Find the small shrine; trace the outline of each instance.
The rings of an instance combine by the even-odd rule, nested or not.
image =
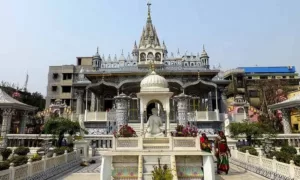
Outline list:
[[[137,134],[133,128],[128,125],[128,117],[129,101],[130,97],[122,93],[115,98],[116,108],[116,129],[111,151],[102,152],[101,180],[120,179],[138,179],[151,180],[154,167],[159,163],[168,167],[171,171],[174,180],[185,178],[199,180],[215,180],[214,162],[212,153],[201,150],[200,144],[200,140],[197,129],[190,128],[186,131],[181,131],[180,127],[184,128],[190,125],[187,105],[189,97],[183,93],[175,97],[177,102],[178,114],[178,126],[177,130],[186,134],[181,136],[175,135],[170,130],[169,116],[170,112],[169,101],[173,94],[169,89],[167,80],[153,70],[140,83],[140,92],[136,95],[139,99],[140,113],[141,122],[140,127],[140,133]],[[151,115],[145,113],[151,108]],[[153,107],[148,106],[155,102]]]
[[[26,128],[26,124],[28,120],[28,114],[33,111],[37,110],[37,108],[23,103],[12,97],[5,92],[0,88],[0,113],[1,135],[1,140],[2,138],[1,147],[4,147],[3,148],[7,147],[7,134],[13,133],[14,134],[25,134]],[[15,94],[14,92],[14,96],[19,97]]]

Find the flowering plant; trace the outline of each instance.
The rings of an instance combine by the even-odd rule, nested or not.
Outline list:
[[[193,126],[190,126],[188,123],[188,125],[184,127],[183,125],[177,125],[176,130],[176,132],[173,132],[172,135],[176,137],[196,137],[198,133],[198,131],[197,127]]]
[[[124,125],[120,127],[119,131],[116,131],[113,133],[116,138],[121,137],[137,137],[136,133],[133,128],[127,125]]]

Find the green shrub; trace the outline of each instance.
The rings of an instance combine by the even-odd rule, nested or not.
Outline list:
[[[292,155],[296,155],[297,153],[297,151],[295,147],[291,146],[283,146],[280,151],[283,152],[285,152]]]
[[[293,159],[294,162],[296,166],[300,166],[300,155],[295,155]]]
[[[73,148],[62,146],[64,147],[59,147],[54,149],[54,153],[56,153],[56,155],[60,155],[64,154],[64,153],[66,149],[68,153],[73,151]]]
[[[0,171],[3,170],[5,170],[9,168],[10,167],[10,163],[7,161],[2,161],[4,162],[0,162]]]
[[[249,154],[253,155],[258,156],[258,152],[257,151],[254,147],[250,146],[246,146],[242,147],[238,150],[245,153],[246,153],[246,150],[248,150]]]
[[[24,156],[28,154],[30,151],[31,150],[27,147],[19,147],[15,149],[14,152],[16,154],[20,156]]]
[[[19,155],[19,156],[12,157],[9,161],[10,163],[14,163],[14,166],[19,166],[27,163],[28,161],[28,157],[27,156],[23,156]]]
[[[11,149],[5,148],[6,149],[2,149],[1,152],[0,152],[3,158],[3,161],[7,160],[10,155],[11,155],[12,151]]]
[[[286,152],[277,151],[273,151],[271,152],[267,155],[267,159],[268,158],[272,159],[273,157],[274,156],[275,156],[277,161],[285,163],[290,163],[290,159],[291,160],[293,159],[293,155]]]
[[[33,162],[36,161],[38,161],[42,159],[42,158],[43,157],[38,154],[34,154],[32,158],[31,158]]]
[[[172,172],[171,171],[168,167],[167,165],[163,165],[163,166],[162,168],[160,162],[158,162],[158,166],[155,166],[153,171],[152,172],[152,179],[155,180],[172,180],[173,178]]]

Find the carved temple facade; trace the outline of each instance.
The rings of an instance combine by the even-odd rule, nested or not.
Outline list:
[[[148,3],[148,11],[146,23],[142,31],[139,43],[135,42],[131,53],[125,58],[123,51],[119,59],[116,55],[114,58],[101,56],[98,48],[95,55],[90,58],[91,64],[83,66],[82,64],[84,59],[80,59],[82,65],[74,67],[76,72],[72,76],[72,88],[70,92],[71,101],[68,103],[73,111],[91,134],[105,134],[106,129],[110,127],[110,120],[114,119],[115,111],[115,97],[123,93],[130,98],[128,101],[128,124],[139,124],[143,118],[146,120],[151,113],[151,108],[159,104],[153,102],[149,103],[146,110],[143,114],[144,118],[141,117],[139,106],[140,101],[136,94],[140,91],[140,82],[154,68],[156,73],[162,76],[167,80],[169,88],[173,95],[170,99],[170,110],[169,115],[170,123],[178,124],[178,117],[183,109],[177,109],[178,102],[175,97],[183,93],[190,97],[187,103],[186,111],[194,114],[192,119],[198,126],[208,130],[211,134],[215,130],[222,128],[223,113],[227,110],[226,103],[225,88],[230,82],[219,77],[220,70],[216,69],[210,69],[209,57],[204,47],[202,49],[202,53],[180,54],[179,50],[175,53],[169,53],[165,42],[160,40],[151,18],[150,5]]]

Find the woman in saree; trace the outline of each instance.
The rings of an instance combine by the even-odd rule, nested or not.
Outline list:
[[[202,150],[207,152],[211,152],[211,148],[212,149],[209,141],[205,133],[202,133],[202,137],[200,139],[200,146]]]
[[[217,160],[217,173],[219,174],[222,172],[226,172],[224,173],[228,174],[229,168],[229,156],[231,156],[230,151],[230,149],[228,148],[226,136],[225,136],[223,131],[219,131],[217,138],[216,136],[215,145],[215,153]]]

